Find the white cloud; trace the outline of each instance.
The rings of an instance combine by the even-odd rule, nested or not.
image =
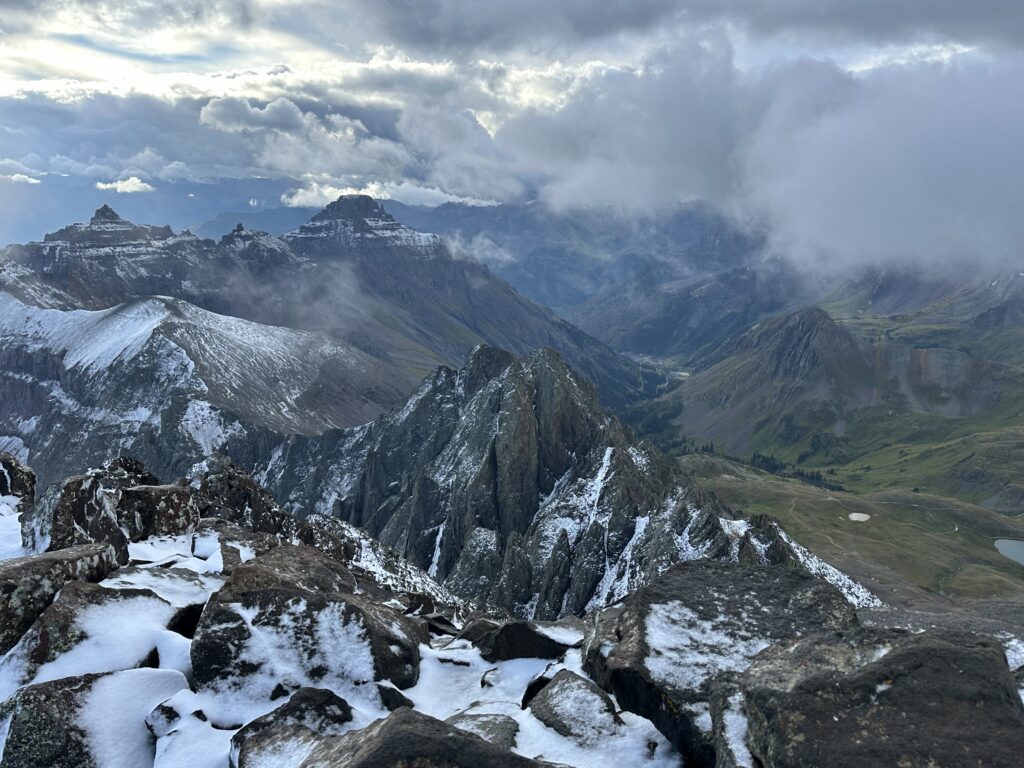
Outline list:
[[[40,179],[21,173],[13,173],[15,174],[4,175],[0,175],[0,181],[15,184],[21,183],[19,184],[37,185],[41,183]]]
[[[116,180],[112,182],[96,182],[95,187],[100,190],[107,190],[116,192],[120,194],[141,193],[154,191],[154,187],[136,176],[132,176],[128,178]]]
[[[424,187],[405,181],[398,183],[387,183],[373,182],[361,187],[343,186],[311,181],[301,187],[291,190],[281,196],[281,202],[288,207],[322,207],[343,195],[359,194],[371,196],[375,198],[397,200],[410,205],[436,206],[448,202],[460,202],[473,205],[491,205],[496,202],[492,200],[454,196],[436,188]]]

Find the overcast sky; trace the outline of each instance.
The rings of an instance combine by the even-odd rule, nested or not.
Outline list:
[[[23,217],[15,202],[70,179],[115,198],[237,188],[241,180],[270,183],[274,196],[259,205],[321,205],[346,190],[361,190],[410,202],[543,200],[559,208],[611,206],[625,214],[700,198],[713,201],[745,221],[769,228],[776,250],[824,262],[899,259],[953,261],[968,257],[1016,261],[1024,244],[1024,2],[1012,0],[138,0],[0,0],[0,203]]]

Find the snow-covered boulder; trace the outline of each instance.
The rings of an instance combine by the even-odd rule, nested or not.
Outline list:
[[[89,544],[37,555],[0,561],[0,653],[5,653],[12,648],[51,602],[56,594],[67,582],[77,580],[98,581],[118,567],[114,548],[108,544]]]
[[[339,737],[324,740],[301,764],[301,768],[378,768],[391,765],[414,765],[418,768],[523,768],[542,765],[536,761],[517,755],[464,730],[407,708],[403,708],[365,728]]]
[[[445,722],[467,732],[474,734],[487,741],[505,750],[512,750],[516,743],[516,737],[519,731],[519,725],[516,720],[507,715],[499,713],[476,713],[471,710],[448,717]]]
[[[584,645],[584,669],[627,710],[649,718],[692,764],[713,765],[712,723],[709,705],[712,682],[723,673],[743,671],[757,653],[777,642],[810,632],[845,629],[857,623],[853,608],[839,591],[825,582],[789,568],[752,566],[717,561],[695,561],[676,565],[646,587],[599,613]]]
[[[159,703],[188,685],[184,675],[174,670],[134,669],[110,674],[92,674],[64,678],[25,687],[0,708],[0,732],[7,730],[0,763],[6,768],[81,768],[85,766],[101,766],[105,768],[136,768],[153,764],[155,752],[154,739],[145,724],[146,715]]]
[[[622,723],[609,696],[593,682],[567,669],[561,669],[530,701],[529,708],[537,719],[560,734],[584,744],[593,743],[613,734]]]
[[[861,628],[841,634],[814,635],[783,642],[761,653],[739,677],[743,709],[747,722],[747,743],[758,764],[766,768],[828,766],[840,768],[868,765],[1011,768],[1019,765],[1024,751],[1024,709],[999,642],[967,633],[932,630],[921,633]]]
[[[293,694],[288,701],[269,713],[252,721],[235,733],[231,740],[230,768],[259,768],[276,755],[287,754],[297,765],[324,737],[340,735],[351,728],[352,709],[346,701],[329,690],[313,688],[301,688]]]
[[[89,582],[74,581],[65,585],[51,605],[46,608],[13,649],[0,660],[0,701],[12,693],[8,686],[18,686],[89,673],[107,672],[135,668],[143,665],[175,669],[188,673],[188,639],[166,628],[175,615],[177,609],[148,589],[111,589]]]
[[[196,688],[222,698],[243,698],[250,702],[251,711],[262,714],[271,702],[302,687],[326,687],[349,698],[364,698],[373,682],[387,680],[402,689],[415,684],[419,673],[419,643],[428,640],[424,625],[391,608],[352,594],[353,577],[341,564],[306,546],[282,545],[235,568],[225,586],[212,598],[203,612],[192,643],[191,656]]]

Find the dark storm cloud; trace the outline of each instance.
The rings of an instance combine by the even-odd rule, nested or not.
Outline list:
[[[268,178],[289,185],[285,201],[313,205],[346,188],[397,190],[438,199],[526,200],[536,196],[562,209],[612,206],[626,214],[697,198],[711,200],[768,233],[773,248],[821,264],[888,260],[944,262],[968,257],[1006,263],[1021,256],[1024,158],[1017,145],[1024,126],[1024,55],[1006,45],[1020,43],[1024,4],[980,0],[972,3],[806,0],[677,0],[526,2],[447,0],[285,4],[216,2],[17,0],[2,24],[70,6],[93,13],[108,31],[202,25],[209,53],[226,39],[255,39],[295,46],[296,58],[282,65],[256,59],[230,71],[159,82],[154,94],[32,91],[0,101],[0,170],[41,191],[47,173],[67,173],[102,182],[135,177],[158,188],[162,181]],[[797,39],[848,43],[863,52],[871,67],[853,72],[825,56],[801,57]],[[763,36],[778,59],[761,67],[738,67],[733,46]],[[935,43],[980,44],[974,52]]]
[[[675,25],[690,26],[728,22],[760,36],[799,35],[849,42],[901,42],[909,39],[930,38],[971,43],[997,41],[1017,45],[1024,44],[1024,4],[1014,0],[610,0],[598,3],[587,0],[552,2],[548,0],[499,0],[483,3],[471,0],[355,0],[345,7],[360,14],[380,36],[406,47],[429,51],[534,49],[577,43],[629,32],[643,32]]]

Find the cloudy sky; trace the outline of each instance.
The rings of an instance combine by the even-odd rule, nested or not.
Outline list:
[[[24,232],[36,210],[64,221],[82,218],[86,204],[149,200],[151,219],[177,221],[239,206],[319,205],[350,189],[412,202],[541,200],[563,209],[609,205],[624,216],[694,199],[709,199],[753,226],[766,227],[778,251],[823,260],[1019,258],[1024,240],[1024,3],[1014,0],[251,0],[0,0],[0,241]]]

